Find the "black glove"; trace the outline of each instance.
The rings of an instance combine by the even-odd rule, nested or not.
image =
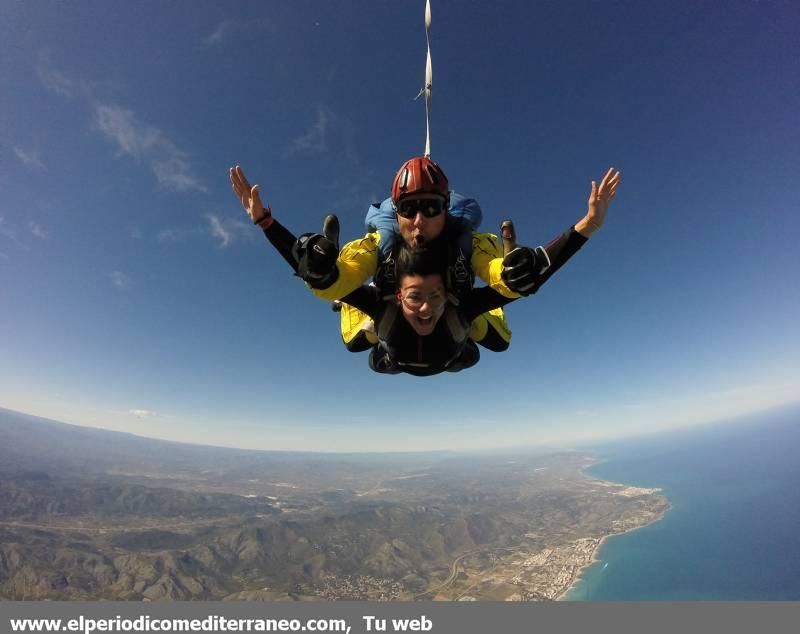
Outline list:
[[[338,278],[338,270],[336,263],[339,251],[338,244],[339,223],[335,215],[330,215],[325,218],[323,226],[324,235],[308,233],[301,235],[292,247],[292,253],[298,265],[298,275],[314,289],[324,289],[330,287]]]
[[[528,295],[534,293],[538,288],[542,276],[550,266],[550,260],[545,250],[541,247],[532,248],[524,247],[517,247],[503,257],[503,268],[501,276],[509,289],[522,295]]]
[[[338,277],[338,269],[336,265],[338,250],[335,244],[327,238],[320,234],[307,233],[300,236],[292,247],[294,257],[298,263],[298,275],[314,289],[325,289],[332,285]]]

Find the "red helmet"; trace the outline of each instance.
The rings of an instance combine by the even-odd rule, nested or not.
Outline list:
[[[426,157],[416,157],[407,161],[402,165],[394,179],[391,192],[392,200],[396,203],[401,199],[411,195],[428,194],[437,194],[447,198],[449,194],[449,185],[447,177],[437,163]]]

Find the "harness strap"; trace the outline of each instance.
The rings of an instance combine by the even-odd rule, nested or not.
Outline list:
[[[386,299],[387,306],[381,318],[376,325],[376,335],[381,342],[386,342],[392,331],[400,309],[397,305]]]
[[[450,335],[455,342],[462,343],[467,339],[469,332],[469,324],[465,324],[458,310],[449,305],[448,305],[445,311],[444,317]]]

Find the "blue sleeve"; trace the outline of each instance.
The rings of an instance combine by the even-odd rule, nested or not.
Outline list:
[[[451,190],[450,195],[450,202],[449,215],[454,218],[463,219],[471,229],[471,231],[478,231],[482,221],[482,211],[478,202],[474,199],[466,197]]]
[[[450,191],[450,206],[448,214],[448,223],[451,239],[467,257],[471,257],[472,247],[472,233],[478,229],[482,221],[482,211],[476,200],[462,196],[456,192]]]
[[[391,198],[387,198],[380,204],[376,203],[372,204],[368,209],[365,219],[366,228],[368,232],[378,232],[380,237],[379,248],[383,260],[390,255],[394,245],[395,240],[395,236],[399,236],[400,232]]]

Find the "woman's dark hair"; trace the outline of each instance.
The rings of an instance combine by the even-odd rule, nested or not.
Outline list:
[[[396,256],[396,272],[398,283],[404,276],[411,275],[425,276],[439,273],[445,281],[448,267],[446,249],[438,248],[432,248],[428,246],[414,247],[404,242],[398,248]]]

